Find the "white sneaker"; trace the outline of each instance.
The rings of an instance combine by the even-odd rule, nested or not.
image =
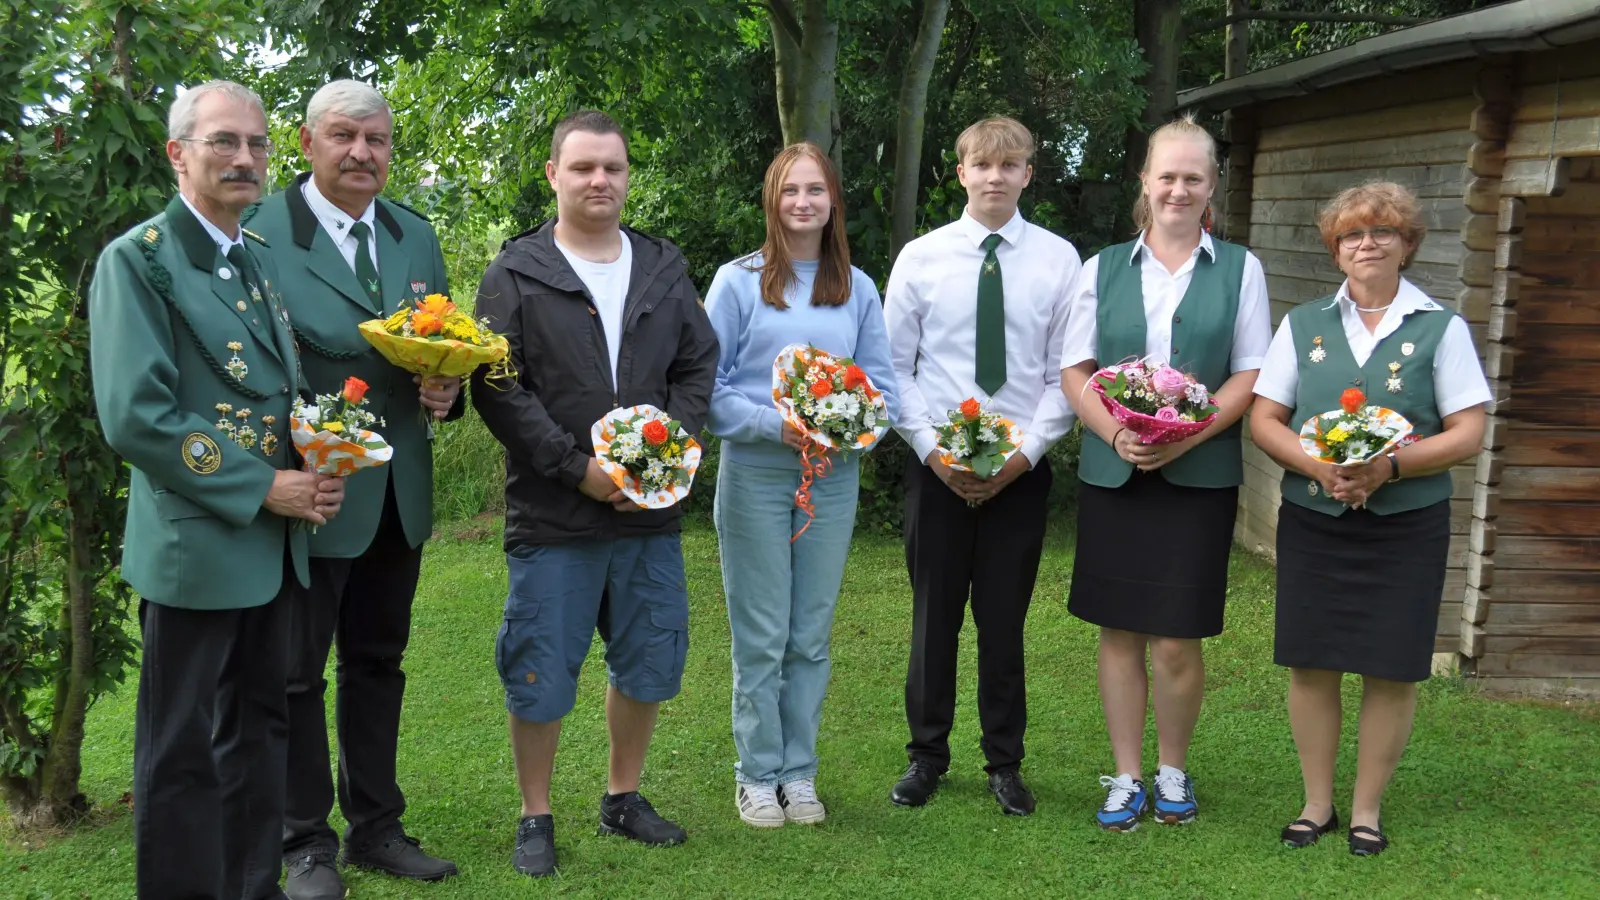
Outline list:
[[[785,813],[779,805],[775,786],[737,783],[736,788],[736,803],[740,818],[745,824],[759,828],[779,828],[785,824]]]
[[[826,814],[825,808],[816,795],[814,779],[804,778],[792,781],[779,787],[778,792],[783,814],[786,818],[798,824],[818,824],[824,821]]]

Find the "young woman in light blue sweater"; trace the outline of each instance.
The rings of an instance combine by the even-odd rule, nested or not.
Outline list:
[[[756,827],[820,823],[826,815],[815,789],[820,715],[830,670],[829,641],[836,602],[852,534],[858,494],[858,459],[852,454],[832,454],[832,471],[811,485],[815,520],[791,543],[808,519],[794,501],[800,483],[802,435],[783,420],[772,399],[772,366],[780,350],[793,343],[809,344],[836,356],[853,357],[885,397],[891,421],[897,409],[897,393],[878,291],[866,274],[850,266],[840,180],[827,155],[813,143],[799,143],[780,152],[767,171],[762,196],[767,235],[761,251],[721,266],[707,294],[706,307],[722,348],[710,410],[710,430],[722,440],[714,514],[732,637],[736,802],[741,821]]]

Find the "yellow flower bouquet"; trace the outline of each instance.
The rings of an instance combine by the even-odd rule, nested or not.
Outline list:
[[[475,319],[461,310],[446,295],[430,294],[414,306],[404,306],[385,319],[374,319],[359,324],[362,336],[395,366],[422,376],[467,377],[481,365],[491,365],[491,379],[516,378],[508,362],[509,345],[506,339],[490,330],[486,319]]]

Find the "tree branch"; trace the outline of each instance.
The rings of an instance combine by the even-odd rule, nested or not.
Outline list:
[[[1220,29],[1236,23],[1254,20],[1270,20],[1274,21],[1351,23],[1408,26],[1422,24],[1433,19],[1419,17],[1268,10],[1255,10],[1199,21],[1185,27],[1186,35],[1196,35]]]

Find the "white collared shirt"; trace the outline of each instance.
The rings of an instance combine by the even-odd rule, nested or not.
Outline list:
[[[359,240],[350,233],[350,227],[356,220],[365,223],[371,231],[368,244],[374,269],[378,268],[377,237],[375,226],[375,200],[370,202],[359,220],[353,219],[321,194],[313,178],[307,178],[300,187],[308,205],[352,271],[355,269],[355,255],[359,246]]]
[[[1176,272],[1169,272],[1147,245],[1141,232],[1130,257],[1117,263],[1139,263],[1146,324],[1145,352],[1147,360],[1169,361],[1171,348],[1173,318],[1193,278],[1194,268],[1202,251],[1215,260],[1215,247],[1210,235],[1202,231],[1200,243]],[[1260,369],[1272,338],[1268,294],[1263,269],[1255,254],[1246,251],[1230,356],[1230,373]],[[1073,285],[1068,324],[1059,364],[1063,370],[1090,359],[1107,366],[1121,360],[1098,360],[1097,285],[1102,252],[1087,262]],[[1214,391],[1221,385],[1207,385]]]
[[[1453,316],[1434,354],[1433,367],[1433,391],[1438,412],[1441,417],[1490,401],[1492,396],[1480,364],[1467,323],[1460,316]],[[1348,280],[1342,283],[1331,305],[1338,305],[1344,333],[1357,364],[1365,366],[1381,341],[1398,330],[1406,315],[1422,310],[1445,310],[1402,276],[1396,297],[1376,328],[1369,333],[1348,292]],[[1285,316],[1269,348],[1254,388],[1254,393],[1291,408],[1295,406],[1299,372],[1297,354],[1289,317]]]
[[[180,193],[180,197],[188,209],[200,223],[225,257],[234,246],[242,246],[244,242],[242,228],[235,237],[230,238],[225,234],[213,223],[199,212],[186,196]]]
[[[933,425],[968,398],[977,398],[988,409],[1012,420],[1025,434],[1021,452],[1035,465],[1072,425],[1073,415],[1060,388],[1059,349],[1067,325],[1069,289],[1081,265],[1079,254],[1068,241],[1023,219],[1019,211],[998,232],[1003,239],[996,251],[1004,292],[1007,381],[992,398],[975,385],[978,275],[987,253],[980,246],[991,231],[968,214],[907,244],[894,264],[885,295],[885,315],[892,359],[900,389],[900,411],[894,426],[922,461],[938,444]]]

